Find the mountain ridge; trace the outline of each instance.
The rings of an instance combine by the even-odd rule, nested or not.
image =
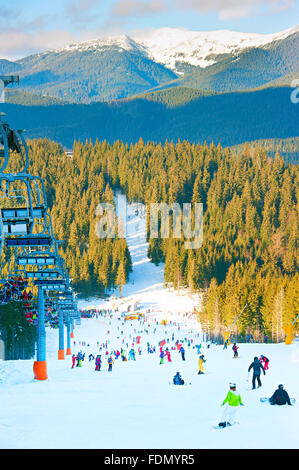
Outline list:
[[[239,33],[223,31],[198,33],[190,31],[180,31],[180,35],[175,41],[174,37],[178,30],[159,30],[147,38],[132,38],[127,35],[120,35],[104,39],[75,43],[63,48],[31,55],[13,62],[0,58],[0,70],[2,74],[18,73],[20,77],[20,90],[70,102],[83,103],[102,102],[121,99],[156,90],[172,87],[186,87],[219,92],[233,91],[256,88],[289,75],[299,72],[299,32],[296,26],[285,31],[271,35],[259,35],[248,33]],[[185,53],[179,48],[185,47]]]

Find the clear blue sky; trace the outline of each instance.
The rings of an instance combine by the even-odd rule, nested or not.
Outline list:
[[[299,10],[299,0],[52,0],[46,3],[39,0],[15,0],[11,2],[0,0],[0,58],[13,59],[37,52],[60,47],[75,41],[92,39],[105,35],[110,35],[124,33],[133,35],[141,30],[147,30],[164,27],[172,27],[203,31],[226,29],[245,32],[270,33],[282,31],[298,24]]]

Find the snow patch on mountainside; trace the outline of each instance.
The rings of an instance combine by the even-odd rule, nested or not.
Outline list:
[[[95,52],[110,48],[117,48],[121,50],[131,51],[135,50],[141,53],[146,53],[143,46],[137,43],[130,36],[123,34],[109,37],[104,37],[94,40],[85,41],[76,43],[73,43],[62,49],[57,50],[54,52],[71,51],[84,51]]]
[[[171,69],[176,70],[176,62],[183,62],[195,66],[204,68],[216,62],[214,58],[209,56],[215,55],[233,53],[237,53],[244,49],[252,47],[261,47],[274,41],[281,40],[298,31],[298,26],[292,28],[282,32],[274,34],[263,34],[234,32],[226,30],[207,32],[189,31],[180,29],[164,28],[154,31],[146,36],[134,38],[135,42],[142,45],[147,50],[149,55],[154,61],[159,62]]]
[[[245,33],[226,30],[221,30],[208,32],[192,31],[182,29],[170,28],[161,28],[140,36],[132,37],[124,34],[92,40],[70,44],[62,49],[52,51],[57,53],[79,51],[87,51],[96,53],[112,48],[116,48],[121,51],[132,51],[146,56],[155,62],[160,63],[172,70],[178,73],[177,64],[182,63],[204,68],[217,62],[217,56],[223,54],[237,54],[246,48],[261,47],[271,43],[275,41],[282,40],[299,31],[299,26],[295,26],[287,30],[278,33],[270,34]]]

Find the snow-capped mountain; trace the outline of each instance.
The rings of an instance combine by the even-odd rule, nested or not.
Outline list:
[[[129,51],[135,50],[142,53],[147,53],[146,48],[142,45],[137,42],[132,38],[125,34],[113,36],[108,37],[104,37],[94,40],[85,41],[71,44],[61,49],[54,50],[58,53],[65,51],[84,51],[95,52],[100,50],[112,48],[116,48],[120,50],[124,50]]]
[[[174,28],[163,28],[155,30],[150,33],[143,35],[131,37],[124,34],[71,44],[64,48],[54,52],[69,51],[87,51],[94,52],[110,48],[116,48],[120,50],[133,51],[146,55],[153,61],[160,63],[178,73],[176,66],[178,62],[187,64],[197,67],[204,68],[217,62],[216,57],[222,54],[235,54],[247,48],[260,47],[273,42],[284,39],[298,31],[299,27],[295,26],[287,30],[273,34],[265,34],[234,32],[227,30],[220,30],[208,32],[192,31]]]
[[[63,100],[83,103],[124,98],[156,89],[179,86],[216,91],[232,91],[259,87],[266,83],[298,72],[299,28],[296,26],[285,31],[273,34],[262,34],[221,31],[203,32],[169,28],[163,28],[141,35],[132,37],[125,34],[70,44],[64,48],[43,52],[25,57],[14,62],[0,59],[0,69],[2,74],[11,74],[17,70],[20,76],[22,90],[46,95]]]
[[[161,63],[172,70],[176,71],[176,62],[183,62],[198,67],[204,68],[216,62],[214,55],[237,53],[247,48],[258,47],[268,44],[272,42],[284,39],[298,31],[299,27],[296,26],[285,31],[274,34],[263,34],[234,32],[226,30],[221,30],[209,32],[188,31],[180,29],[166,28],[159,29],[151,33],[146,36],[134,37],[135,42],[142,45],[148,53],[149,57],[157,62]]]

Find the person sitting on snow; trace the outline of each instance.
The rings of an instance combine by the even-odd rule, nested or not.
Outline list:
[[[287,404],[291,406],[292,406],[289,396],[286,390],[284,390],[283,386],[281,383],[270,398],[269,401],[271,405],[283,405]]]
[[[174,386],[175,385],[184,385],[184,381],[181,376],[179,372],[177,372],[173,379]]]

